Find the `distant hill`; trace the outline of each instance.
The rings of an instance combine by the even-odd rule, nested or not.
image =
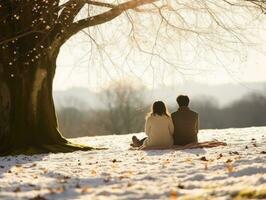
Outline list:
[[[207,97],[215,99],[220,106],[224,106],[242,97],[247,94],[251,93],[255,93],[266,94],[266,82],[264,83],[257,83],[235,84],[211,85],[195,83],[191,83],[186,85],[180,85],[173,87],[166,87],[147,91],[146,97],[152,100],[161,99],[168,103],[170,105],[175,103],[175,99],[178,94],[186,94],[190,96],[192,101],[194,99],[198,100],[203,97]]]
[[[148,89],[144,91],[144,101],[149,104],[156,100],[161,100],[165,101],[169,105],[175,105],[175,99],[178,94],[186,94],[190,96],[193,102],[193,99],[198,100],[204,97],[211,98],[219,104],[217,105],[224,106],[230,103],[239,99],[245,95],[251,93],[255,93],[266,94],[266,81],[261,83],[256,83],[234,84],[212,85],[203,84],[199,83],[181,84],[176,86],[166,87],[157,88],[152,90],[148,90]],[[98,93],[93,92],[86,88],[72,88],[67,90],[60,90],[54,91],[54,96],[56,108],[59,109],[63,107],[74,107],[78,109],[87,109],[94,108],[94,109],[102,107],[101,100]]]
[[[97,108],[101,107],[101,103],[100,105],[99,100],[98,94],[90,91],[89,89],[85,88],[81,88],[77,87],[79,88],[73,88],[66,90],[58,90],[53,93],[55,104],[56,108],[61,109],[59,108],[66,107],[74,107],[79,109],[83,109]]]

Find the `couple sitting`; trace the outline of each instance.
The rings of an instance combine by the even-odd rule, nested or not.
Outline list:
[[[151,113],[147,115],[145,126],[145,132],[147,137],[141,140],[134,136],[132,138],[133,143],[130,145],[134,147],[139,147],[142,149],[155,149],[170,148],[174,146],[181,146],[185,148],[212,147],[226,144],[221,142],[215,141],[199,143],[197,137],[199,125],[199,118],[197,113],[189,109],[189,100],[188,96],[181,95],[176,98],[179,108],[179,109],[170,116],[165,105],[162,101],[157,101],[153,104]]]

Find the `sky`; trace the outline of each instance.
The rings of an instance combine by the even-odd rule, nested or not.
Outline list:
[[[115,19],[110,23],[88,29],[74,36],[61,48],[59,56],[57,60],[57,69],[54,84],[54,90],[64,90],[75,87],[86,87],[93,91],[99,91],[112,81],[117,80],[130,80],[136,83],[140,83],[144,85],[148,88],[156,88],[164,86],[174,86],[180,84],[189,85],[190,82],[198,82],[211,85],[231,83],[234,84],[244,84],[250,82],[266,82],[266,20],[257,22],[251,27],[247,27],[247,34],[250,41],[242,44],[235,43],[228,45],[224,44],[222,40],[233,36],[221,36],[221,42],[218,44],[219,36],[215,35],[213,40],[217,43],[206,43],[207,39],[202,42],[197,37],[188,35],[176,34],[178,36],[171,36],[169,40],[164,39],[164,32],[161,30],[157,36],[154,30],[156,26],[152,27],[148,22],[149,29],[143,28],[143,24],[139,27],[143,29],[147,32],[137,32],[135,39],[143,46],[144,50],[154,48],[154,53],[162,56],[163,59],[157,56],[141,53],[129,34],[128,21]],[[159,35],[158,41],[152,40]],[[93,38],[88,37],[89,33]]]

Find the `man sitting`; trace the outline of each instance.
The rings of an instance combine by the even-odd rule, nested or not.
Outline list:
[[[175,112],[171,114],[171,116],[174,126],[174,145],[186,145],[192,143],[197,143],[198,141],[198,137],[197,137],[199,126],[199,118],[198,113],[197,113],[193,111],[188,107],[189,103],[189,97],[184,95],[179,95],[176,100],[179,106],[179,109]]]
[[[198,142],[198,137],[197,137],[199,126],[199,115],[188,107],[189,103],[189,99],[188,96],[183,95],[179,95],[176,100],[179,106],[179,109],[175,112],[171,114],[172,122],[173,120],[174,130],[174,146],[171,148],[178,150],[197,148],[210,148],[220,146],[224,146],[228,145],[226,143],[217,141],[217,140],[201,142]],[[144,138],[140,140],[135,136],[132,137],[132,142],[131,146],[134,147],[141,147],[146,138]],[[151,148],[140,148],[145,150],[154,149],[163,149],[165,148],[158,147],[155,147]]]

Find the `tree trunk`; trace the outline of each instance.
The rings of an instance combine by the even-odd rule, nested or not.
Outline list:
[[[10,106],[11,102],[9,89],[6,83],[0,76],[0,143],[5,142],[5,141],[10,130],[9,118],[10,116]],[[1,149],[1,145],[0,147]]]
[[[105,23],[121,15],[123,11],[135,8],[141,5],[153,2],[155,0],[144,0],[130,1],[113,6],[105,3],[96,4],[103,6],[109,5],[110,9],[102,13],[81,20],[75,21],[77,15],[87,2],[85,1],[78,2],[70,0],[61,5],[59,0],[34,1],[26,0],[22,1],[0,0],[0,116],[0,155],[27,153],[27,154],[49,152],[66,152],[79,149],[84,150],[92,149],[89,147],[77,146],[69,143],[59,132],[57,126],[57,122],[52,95],[52,84],[56,66],[56,59],[59,52],[59,48],[73,35],[85,28]]]
[[[9,78],[0,78],[0,155],[21,154],[19,153],[29,154],[51,152],[69,152],[75,150],[88,150],[92,148],[79,145],[74,145],[67,141],[60,133],[58,129],[57,121],[52,94],[52,84],[55,72],[56,57],[44,56],[34,63],[28,66],[30,70],[28,70],[21,75],[15,74],[11,74]],[[4,66],[4,69],[9,67],[11,66]]]

